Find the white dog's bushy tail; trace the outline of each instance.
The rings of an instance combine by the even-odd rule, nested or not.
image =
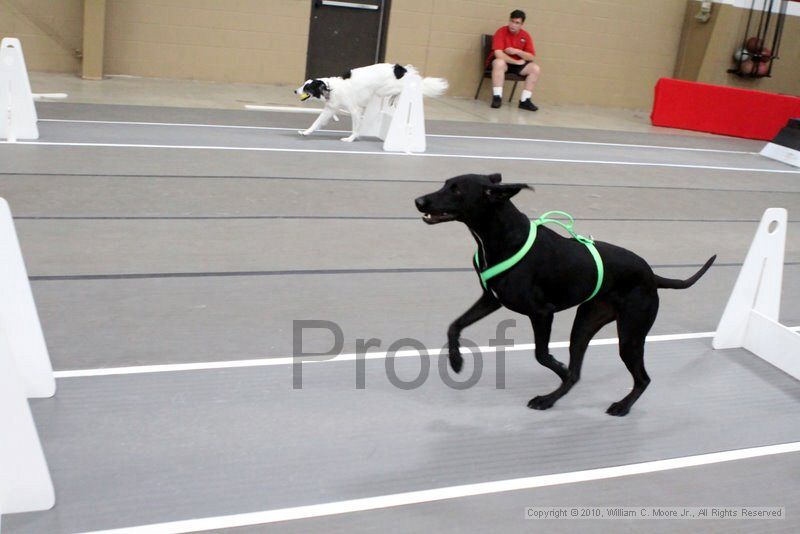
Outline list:
[[[449,86],[449,84],[445,78],[424,77],[422,80],[422,91],[424,96],[429,97],[434,97],[439,96],[445,93]],[[410,65],[404,65],[407,71],[412,74],[419,74],[417,70],[414,66],[409,64]]]
[[[423,95],[427,97],[434,97],[439,96],[445,93],[449,86],[447,80],[443,78],[425,77],[422,81],[422,87]]]

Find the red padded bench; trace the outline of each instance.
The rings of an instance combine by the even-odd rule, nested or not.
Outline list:
[[[654,104],[651,119],[653,125],[699,131],[753,139],[770,140],[786,125],[789,119],[800,116],[800,98],[793,96],[665,78],[661,78],[656,84]]]

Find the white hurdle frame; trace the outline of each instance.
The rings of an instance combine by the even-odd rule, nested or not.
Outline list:
[[[422,153],[426,152],[426,136],[422,87],[422,78],[415,74],[409,74],[403,78],[403,89],[399,96],[391,97],[373,97],[368,104],[361,122],[360,136],[374,136],[384,140],[383,150],[391,152]]]
[[[712,344],[715,349],[744,348],[800,381],[800,335],[779,323],[779,317],[787,221],[787,211],[782,208],[770,208],[765,211],[716,331]]]
[[[0,41],[0,115],[0,139],[6,139],[10,142],[14,142],[18,139],[34,140],[39,138],[37,122],[38,118],[35,107],[20,41],[15,38],[6,37]]]
[[[0,197],[0,312],[0,514],[36,511],[50,509],[55,503],[54,488],[27,399],[31,397],[49,397],[55,394],[55,380],[15,230],[11,212],[6,201]]]

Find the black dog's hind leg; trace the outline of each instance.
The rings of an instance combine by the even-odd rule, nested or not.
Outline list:
[[[633,377],[634,385],[630,393],[619,401],[611,404],[606,413],[613,416],[623,416],[629,413],[631,407],[641,395],[650,383],[650,379],[645,369],[644,362],[644,356],[645,338],[655,320],[658,309],[659,299],[654,288],[651,294],[649,290],[638,289],[639,295],[632,295],[619,314],[618,327],[620,357]]]
[[[584,355],[590,341],[601,328],[616,318],[616,313],[610,305],[599,301],[590,301],[579,305],[570,336],[570,359],[567,377],[562,377],[562,384],[554,391],[546,395],[536,397],[530,401],[528,406],[535,409],[546,409],[551,407],[556,401],[562,397],[579,381]]]
[[[554,314],[553,310],[547,310],[536,313],[531,316],[531,320],[534,332],[535,350],[535,356],[537,361],[557,374],[563,382],[568,379],[569,372],[566,366],[549,354],[549,342]],[[558,397],[553,397],[549,395],[535,397],[528,402],[528,407],[530,408],[542,410],[550,408]]]
[[[448,329],[447,335],[448,339],[449,361],[451,366],[457,374],[461,371],[463,364],[463,358],[460,353],[460,347],[459,340],[462,330],[497,310],[501,307],[500,303],[489,291],[484,291],[480,299],[463,314],[452,323]]]

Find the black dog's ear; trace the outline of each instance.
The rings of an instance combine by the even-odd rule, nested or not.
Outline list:
[[[499,173],[495,173],[488,176],[488,177],[491,183],[495,184],[499,184],[501,182],[502,178],[501,174]]]
[[[484,193],[491,201],[502,202],[508,200],[524,189],[533,189],[526,184],[500,184],[494,185],[484,187]]]

